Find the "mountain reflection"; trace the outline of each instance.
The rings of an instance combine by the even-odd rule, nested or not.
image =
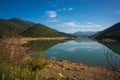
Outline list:
[[[22,45],[25,47],[28,47],[29,48],[29,52],[31,57],[35,57],[39,56],[39,53],[43,53],[44,58],[48,59],[61,60],[67,60],[75,62],[79,62],[92,65],[99,65],[107,67],[114,66],[115,70],[116,69],[120,68],[119,61],[118,59],[120,58],[119,53],[119,49],[120,47],[119,43],[112,43],[98,42],[88,38],[79,38],[81,39],[67,40],[51,40],[35,41],[31,41],[26,44]],[[114,53],[118,53],[118,54],[116,54]]]
[[[44,53],[42,52],[54,46],[59,43],[64,42],[60,40],[41,40],[43,41],[39,40],[37,41],[30,41],[27,43],[21,46],[28,47],[29,48],[29,52],[31,56],[37,56],[39,52],[40,53]]]
[[[120,54],[120,42],[99,42],[114,52],[118,54]]]

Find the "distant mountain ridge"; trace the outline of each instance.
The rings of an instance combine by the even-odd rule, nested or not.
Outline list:
[[[33,22],[27,21],[17,18],[12,18],[14,19],[5,20],[7,19],[0,19],[0,37],[5,37],[16,36],[31,37],[73,37],[75,36],[66,33],[60,32],[56,30],[50,28],[44,25],[39,23],[40,24],[37,24]]]
[[[91,36],[97,33],[97,30],[96,32],[94,31],[79,31],[72,34],[76,36],[86,37]]]
[[[92,38],[101,39],[99,40],[104,39],[111,39],[120,40],[120,22],[118,23],[117,23],[110,27],[100,32],[99,32],[91,37],[94,37]]]

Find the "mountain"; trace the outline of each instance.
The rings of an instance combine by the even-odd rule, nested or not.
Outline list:
[[[15,36],[13,37],[17,36],[30,37],[74,37],[73,35],[57,31],[58,30],[52,29],[42,24],[37,24],[33,22],[27,21],[17,18],[12,18],[14,19],[5,20],[7,19],[0,19],[0,38],[3,37],[8,37]]]
[[[120,22],[118,23],[117,23],[114,25],[100,32],[99,32],[91,37],[102,40],[103,39],[111,39],[120,40]]]
[[[35,25],[35,23],[28,21],[23,20],[18,18],[15,18],[7,20],[9,21],[16,24],[20,25],[21,28],[26,29],[34,25]]]
[[[34,25],[34,23],[27,21],[22,20],[18,18],[14,18],[12,19],[7,20],[5,19],[0,19],[0,37],[1,37],[5,36],[3,37],[7,36],[5,37],[11,36],[15,36],[22,32],[33,25]]]
[[[65,36],[57,32],[53,29],[47,27],[47,26],[41,24],[37,24],[29,28],[20,34],[21,35],[27,37],[65,37]]]
[[[76,36],[86,37],[96,34],[98,32],[93,31],[95,32],[91,31],[79,31],[72,34]]]
[[[20,33],[22,30],[21,26],[20,28],[19,25],[13,23],[3,19],[0,19],[0,37],[7,36],[9,36]]]

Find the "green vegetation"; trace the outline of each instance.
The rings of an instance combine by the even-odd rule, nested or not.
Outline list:
[[[45,59],[38,58],[34,58],[30,60],[29,64],[31,68],[32,71],[42,70],[48,63]]]
[[[92,36],[95,38],[98,39],[104,39],[108,38],[111,39],[120,40],[120,23],[118,23],[114,25],[113,26],[102,31]]]
[[[19,45],[20,40],[19,42],[18,40],[13,38],[14,39],[10,38],[12,39],[0,39],[0,43],[1,41],[0,46],[0,80],[55,80],[57,79],[53,77],[49,78],[46,78],[46,76],[42,74],[45,73],[41,71],[49,64],[49,61],[45,59],[42,57],[42,53],[39,50],[37,51],[39,55],[37,57],[33,58],[29,57],[29,55],[27,49],[25,49],[21,48],[21,45]]]
[[[38,56],[33,58],[33,57],[31,58],[28,53],[29,50],[22,47],[21,47],[19,39],[19,37],[65,37],[62,33],[53,29],[47,27],[47,26],[40,24],[36,24],[32,22],[26,21],[16,18],[7,20],[3,19],[0,19],[0,53],[0,80],[56,80],[58,79],[53,77],[47,78],[46,78],[42,71],[49,63],[49,61],[44,59],[42,56],[42,52],[40,48],[36,50],[38,54]],[[54,43],[49,45],[48,47],[44,41],[44,46],[47,46],[47,48],[57,43],[55,40]],[[65,32],[64,34],[66,34]]]
[[[38,58],[34,58],[32,59],[28,62],[29,63],[24,65],[20,64],[14,65],[10,63],[4,62],[0,63],[1,67],[0,65],[0,80],[49,80],[51,79],[47,79],[41,70],[44,70],[42,69],[46,67],[44,66],[47,66],[49,62],[44,59]]]
[[[5,20],[0,19],[0,37],[6,37],[7,35],[7,37],[11,36],[15,34],[18,34],[22,29],[16,26],[19,26],[15,24]]]
[[[28,37],[65,37],[54,30],[47,27],[41,24],[37,24],[35,25],[32,27],[31,27],[25,31],[20,34],[20,35]]]
[[[13,19],[8,20],[2,19],[0,19],[0,37],[8,37],[15,36],[22,32],[33,25],[35,25],[31,22],[29,22],[19,19],[15,18]]]
[[[38,80],[39,76],[38,78],[38,73],[39,72],[35,71],[30,70],[30,68],[26,66],[16,65],[13,66],[13,65],[5,63],[3,63],[2,65],[1,63],[0,70],[0,80]]]
[[[58,34],[59,32],[60,34],[70,38],[75,38],[77,37],[73,35],[68,33],[60,32],[58,30]]]
[[[34,23],[29,21],[25,21],[21,19],[17,18],[12,18],[14,19],[9,19],[8,21],[13,23],[16,24],[20,25],[20,27],[24,29],[24,30],[36,24]]]
[[[37,24],[29,21],[25,21],[21,19],[17,18],[13,18],[13,19],[6,20],[4,19],[0,19],[0,38],[4,37],[8,37],[6,38],[10,37],[14,37],[18,36],[25,37],[66,37],[64,36],[69,37],[76,37],[74,36],[66,33],[60,32],[58,31],[50,28],[42,24]]]

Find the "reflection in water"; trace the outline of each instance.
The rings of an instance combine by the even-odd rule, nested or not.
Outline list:
[[[87,38],[80,38],[82,39],[71,40],[63,42],[65,41],[60,42],[62,41],[32,41],[27,44],[26,44],[23,46],[31,47],[32,52],[30,52],[34,55],[37,55],[38,50],[39,51],[43,53],[44,57],[48,59],[61,60],[69,60],[69,61],[85,63],[91,65],[97,65],[104,66],[106,67],[111,66],[110,63],[110,61],[114,61],[113,62],[114,64],[118,64],[120,62],[114,62],[115,60],[108,60],[108,57],[112,57],[108,56],[107,57],[108,53],[109,50],[109,54],[115,58],[113,58],[111,59],[116,59],[117,56],[120,60],[120,55],[116,54],[115,55],[114,49],[111,53],[110,51],[112,51],[105,44],[105,46],[100,43],[97,42]],[[115,65],[115,67],[120,68],[119,66],[120,66],[120,65]],[[113,56],[114,55],[116,56]]]
[[[30,48],[29,51],[31,54],[30,55],[31,57],[35,57],[38,56],[38,53],[44,53],[42,52],[52,47],[58,43],[62,42],[59,40],[42,40],[44,41],[38,40],[40,41],[31,41],[21,46],[28,47]]]
[[[99,42],[104,45],[108,48],[115,52],[116,53],[120,54],[120,42]]]
[[[106,60],[107,60],[110,67],[115,70],[119,72],[120,72],[119,68],[120,70],[120,42],[99,42],[108,48],[110,49],[106,51]]]
[[[63,59],[61,60],[69,60],[75,62],[80,62],[93,65],[100,65],[98,64],[102,65],[106,65],[108,63],[104,61],[106,60],[105,59],[103,45],[100,45],[100,44],[96,42],[91,40],[92,39],[81,39],[79,40],[73,40],[60,44],[57,45],[49,49],[44,52],[44,56],[47,58],[59,60]]]
[[[113,53],[112,51],[108,51],[106,54],[106,59],[108,62],[110,67],[115,70],[119,72],[120,72],[120,56],[118,56],[118,55]]]

